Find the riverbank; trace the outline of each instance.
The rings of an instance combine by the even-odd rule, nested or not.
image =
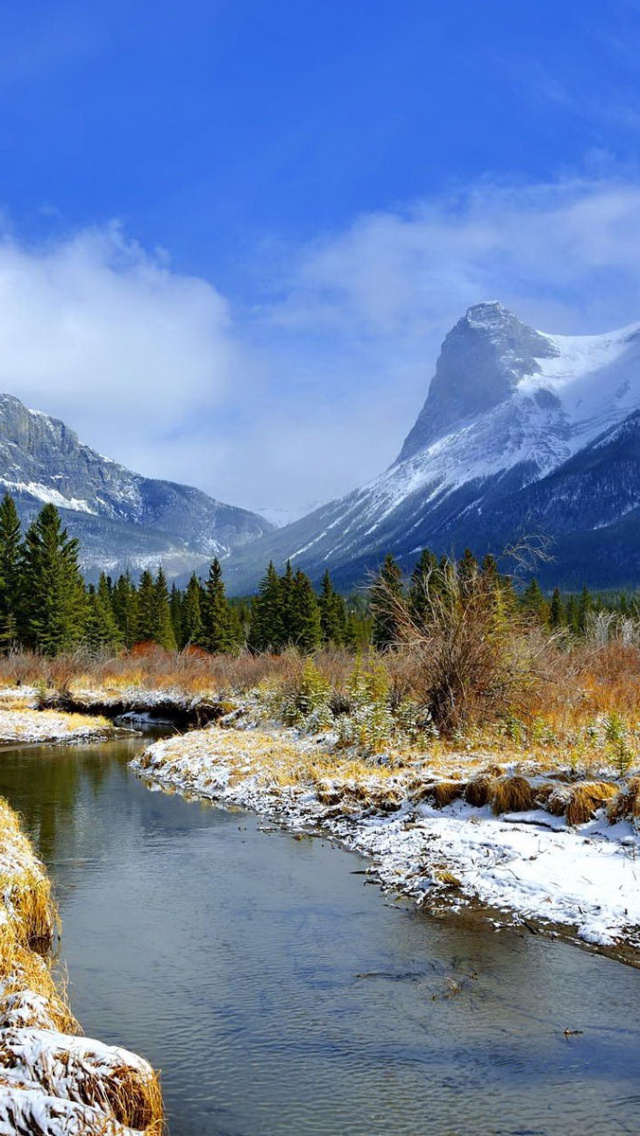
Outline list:
[[[268,814],[295,831],[326,830],[348,846],[370,856],[383,884],[409,896],[425,909],[456,909],[479,903],[498,914],[496,922],[536,920],[552,931],[561,927],[593,946],[640,949],[640,837],[637,826],[640,809],[640,779],[620,776],[604,760],[595,777],[558,765],[543,767],[533,762],[498,761],[478,753],[382,755],[370,760],[336,752],[328,736],[299,736],[295,730],[210,728],[155,743],[131,764],[150,784]]]
[[[0,797],[0,1136],[158,1136],[162,1126],[162,1101],[157,1079],[149,1063],[129,1051],[83,1037],[62,993],[58,991],[42,953],[53,941],[57,918],[47,875],[9,805]]]
[[[78,744],[91,740],[99,740],[109,737],[113,732],[113,726],[105,717],[95,713],[76,713],[38,708],[38,692],[34,687],[0,688],[0,746],[31,744]]]

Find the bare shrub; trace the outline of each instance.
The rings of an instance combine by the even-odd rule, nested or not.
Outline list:
[[[534,657],[540,645],[528,630],[519,611],[510,584],[499,577],[492,563],[480,568],[471,558],[463,562],[447,561],[425,573],[419,584],[418,602],[394,591],[386,594],[385,603],[393,615],[398,637],[396,652],[402,657],[402,664],[392,667],[397,680],[404,676],[416,700],[426,705],[437,729],[447,737],[471,723],[478,724],[494,720],[520,700],[535,680]]]

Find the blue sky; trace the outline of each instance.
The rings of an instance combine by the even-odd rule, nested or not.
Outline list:
[[[221,498],[255,507],[297,508],[347,490],[391,462],[423,400],[443,334],[469,303],[497,296],[540,327],[559,332],[596,331],[640,319],[640,73],[638,66],[640,3],[627,0],[280,0],[46,2],[0,3],[0,214],[0,385],[70,422],[89,443],[143,471],[196,483]]]

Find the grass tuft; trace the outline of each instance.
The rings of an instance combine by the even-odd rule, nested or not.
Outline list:
[[[567,823],[572,826],[584,824],[593,819],[602,806],[618,794],[618,788],[610,782],[596,781],[594,782],[581,782],[571,787],[566,812]]]
[[[495,776],[490,773],[485,772],[481,772],[470,780],[465,788],[464,797],[467,803],[475,807],[481,808],[489,804],[492,799],[496,782]]]
[[[611,823],[627,820],[638,822],[640,818],[640,777],[636,776],[630,779],[617,795],[611,799],[607,811],[607,816]]]
[[[522,812],[534,809],[536,803],[534,790],[530,782],[524,777],[516,775],[495,779],[491,792],[490,801],[493,810],[496,815],[511,812]]]

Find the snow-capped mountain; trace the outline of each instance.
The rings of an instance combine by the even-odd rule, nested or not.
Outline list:
[[[640,580],[640,562],[618,550],[613,559],[602,551],[609,540],[618,540],[613,527],[625,517],[628,530],[640,501],[640,469],[636,468],[636,453],[640,459],[640,323],[612,333],[590,336],[549,335],[526,326],[496,301],[472,306],[445,338],[424,405],[394,464],[376,480],[231,557],[229,568],[239,589],[246,588],[270,558],[280,563],[288,557],[318,578],[327,565],[341,584],[354,584],[390,550],[409,568],[422,546],[442,551],[472,546],[477,552],[498,551],[519,535],[543,532],[555,539],[556,562],[546,574],[600,584]],[[590,542],[600,550],[598,561],[584,561]],[[573,547],[580,549],[573,571]]]
[[[103,457],[79,441],[77,435],[63,423],[38,411],[28,409],[15,397],[0,394],[0,491],[8,490],[15,499],[23,522],[28,523],[46,501],[57,505],[70,533],[79,538],[83,568],[116,572],[125,568],[156,567],[161,561],[170,575],[184,572],[201,563],[204,557],[224,556],[237,547],[270,531],[273,525],[256,514],[218,502],[199,490],[170,482],[145,478]]]

